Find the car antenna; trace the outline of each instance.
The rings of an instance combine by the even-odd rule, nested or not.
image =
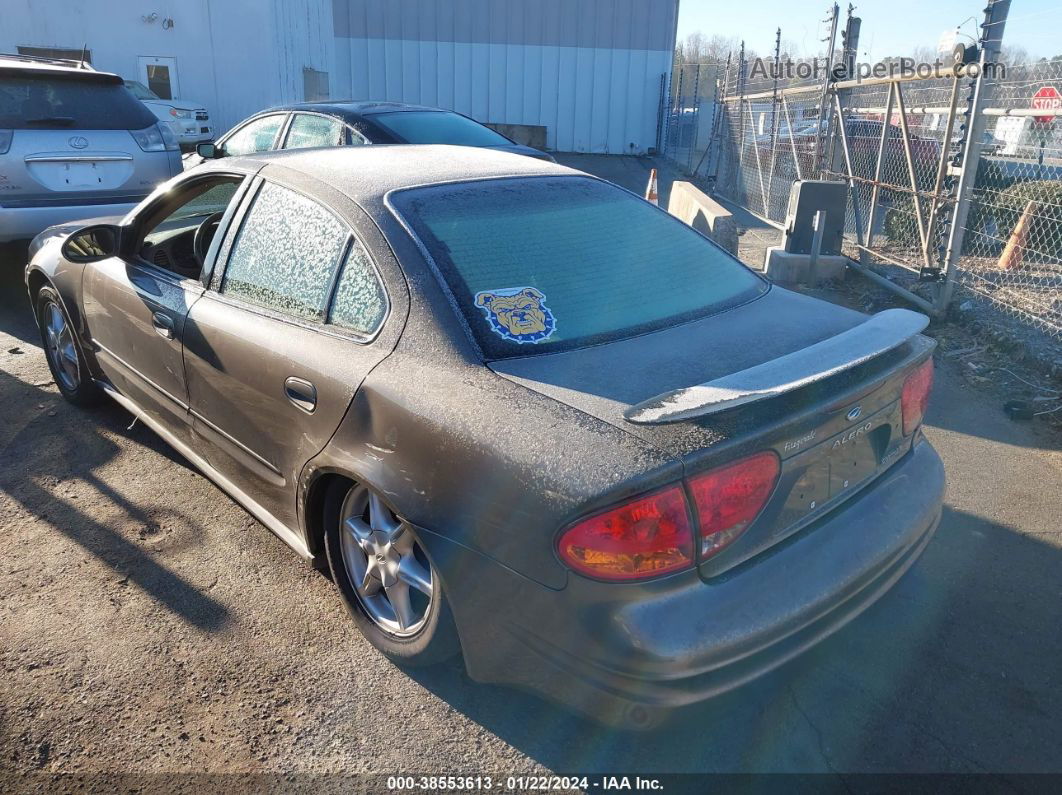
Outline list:
[[[79,66],[82,69],[86,68],[86,64],[85,61],[87,53],[87,42],[83,44],[83,46]]]

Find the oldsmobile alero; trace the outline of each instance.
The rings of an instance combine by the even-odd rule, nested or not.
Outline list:
[[[49,229],[33,242],[26,280],[52,372],[61,394],[77,405],[108,395],[138,417],[303,557],[328,571],[360,632],[397,663],[427,664],[461,652],[472,679],[524,686],[609,723],[650,726],[672,709],[732,688],[789,659],[852,619],[891,587],[924,550],[939,519],[945,482],[941,461],[920,430],[932,379],[932,341],[920,334],[927,318],[899,308],[868,316],[774,286],[687,225],[621,188],[577,171],[520,156],[459,147],[384,146],[284,152],[217,160],[175,177],[121,220]]]

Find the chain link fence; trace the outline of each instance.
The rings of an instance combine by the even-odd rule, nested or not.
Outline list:
[[[1010,67],[995,88],[987,129],[981,162],[979,166],[957,276],[958,284],[966,291],[1058,340],[1062,337],[1062,118],[1046,122],[1027,115],[1002,115],[1019,111],[1030,111],[1033,97],[1046,86],[1062,86],[1062,62],[1052,61]]]
[[[978,110],[985,119],[973,190],[965,193],[967,210],[957,214],[957,170],[952,167],[963,145],[972,80],[950,76],[849,85],[835,91],[821,79],[789,80],[754,79],[739,56],[731,64],[676,68],[663,153],[689,173],[705,180],[712,191],[780,228],[784,225],[792,183],[799,179],[840,179],[850,184],[845,253],[865,268],[891,268],[890,280],[909,289],[915,302],[946,271],[957,290],[954,300],[983,304],[1056,341],[1062,337],[1062,117],[1040,122],[1033,114],[1033,97],[1062,83],[1062,60],[1010,66],[985,80],[987,101]],[[952,221],[964,218],[960,249],[948,260]],[[946,309],[946,298],[934,308]]]
[[[702,173],[709,154],[709,147],[715,143],[717,134],[716,127],[718,120],[716,111],[719,95],[721,70],[718,64],[692,64],[674,68],[667,96],[664,129],[661,148],[664,155],[691,174]]]

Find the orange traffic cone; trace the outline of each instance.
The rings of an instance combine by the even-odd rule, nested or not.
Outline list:
[[[1026,206],[1019,220],[1011,234],[998,262],[998,267],[1005,270],[1013,270],[1021,267],[1029,229],[1033,218],[1038,208],[1036,201],[1029,201]]]
[[[645,195],[645,199],[654,205],[658,205],[657,168],[652,168],[650,174],[649,181]]]

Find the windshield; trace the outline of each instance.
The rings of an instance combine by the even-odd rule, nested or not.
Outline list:
[[[0,128],[20,129],[68,128],[86,130],[141,130],[156,122],[155,116],[133,96],[123,84],[107,82],[82,76],[73,77],[49,75],[0,75]]]
[[[158,100],[161,98],[141,83],[134,81],[125,81],[125,85],[138,100]]]
[[[407,144],[446,144],[485,147],[511,146],[512,142],[489,128],[458,114],[442,111],[403,111],[370,115],[371,121],[393,134]]]
[[[568,349],[630,336],[703,316],[748,301],[768,289],[766,284],[733,257],[682,222],[618,187],[586,177],[540,177],[528,179],[504,179],[412,189],[395,194],[395,208],[409,222],[436,262],[484,353],[493,358]]]

